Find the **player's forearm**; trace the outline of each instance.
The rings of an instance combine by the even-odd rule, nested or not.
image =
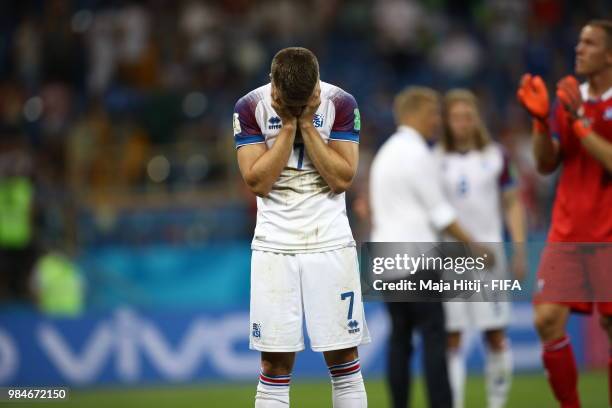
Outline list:
[[[581,139],[581,143],[589,153],[592,156],[601,163],[608,172],[612,173],[612,144],[593,131],[591,133]]]
[[[444,228],[443,232],[449,235],[455,239],[460,242],[467,243],[471,243],[472,239],[462,228],[457,221],[454,221],[445,228]]]
[[[334,193],[339,194],[347,190],[351,185],[355,174],[355,170],[351,166],[341,155],[325,143],[316,129],[311,124],[300,127],[306,150],[312,163]]]
[[[505,204],[505,212],[506,224],[511,238],[514,243],[522,243],[526,241],[526,220],[524,208],[518,197],[514,197]]]
[[[292,150],[295,137],[295,126],[284,125],[278,135],[273,146],[257,159],[250,169],[244,176],[245,181],[249,187],[256,195],[264,197],[268,195],[271,190],[273,185],[278,179],[282,170],[286,165]]]
[[[533,152],[538,172],[542,174],[550,174],[556,170],[560,162],[560,153],[558,143],[548,134],[544,134],[543,130],[533,130],[532,139]]]

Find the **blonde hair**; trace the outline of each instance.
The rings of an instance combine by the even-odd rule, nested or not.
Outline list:
[[[476,117],[477,125],[474,133],[476,149],[480,150],[484,149],[491,141],[489,132],[481,117],[478,105],[478,100],[474,93],[466,89],[452,89],[445,94],[444,99],[444,109],[445,113],[444,128],[444,132],[442,140],[442,145],[445,151],[455,151],[456,149],[451,129],[449,125],[448,115],[452,106],[456,103],[465,103],[473,107]]]
[[[439,93],[430,88],[419,86],[412,86],[406,88],[396,95],[394,99],[393,108],[394,117],[397,124],[400,124],[405,114],[419,110],[424,103],[431,102],[437,103],[439,100]]]

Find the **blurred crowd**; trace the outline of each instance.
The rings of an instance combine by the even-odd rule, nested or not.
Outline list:
[[[0,182],[16,176],[32,184],[20,205],[27,206],[33,236],[48,246],[74,250],[83,244],[79,224],[91,218],[101,232],[109,229],[118,209],[156,209],[181,205],[203,207],[238,202],[243,210],[252,213],[253,206],[237,176],[231,131],[231,114],[235,100],[253,88],[268,81],[269,61],[278,49],[295,44],[310,48],[319,56],[322,79],[339,85],[356,96],[362,112],[362,168],[352,196],[359,196],[366,183],[368,159],[394,128],[390,107],[394,93],[408,84],[424,84],[443,90],[461,85],[476,91],[493,136],[508,148],[519,170],[523,195],[532,229],[545,228],[553,180],[537,177],[530,159],[527,118],[515,101],[514,92],[520,74],[526,71],[541,74],[550,84],[573,69],[573,48],[581,25],[590,18],[610,16],[609,3],[605,0],[582,1],[530,0],[264,0],[176,1],[24,0],[0,2]],[[249,226],[237,229],[236,238],[249,238]],[[0,203],[10,195],[7,188],[0,188]],[[0,211],[16,211],[0,205]]]

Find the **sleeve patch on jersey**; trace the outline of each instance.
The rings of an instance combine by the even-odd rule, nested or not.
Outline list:
[[[240,117],[238,112],[235,112],[233,115],[233,127],[234,137],[242,132],[240,122]]]
[[[354,111],[354,130],[359,133],[361,126],[360,112],[358,108],[355,108]]]

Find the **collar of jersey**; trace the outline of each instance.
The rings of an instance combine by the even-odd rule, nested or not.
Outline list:
[[[612,87],[602,94],[600,98],[591,98],[589,95],[589,86],[588,82],[585,82],[580,85],[580,89],[581,95],[584,101],[591,101],[589,102],[598,101],[605,101],[611,98],[612,98]]]
[[[400,133],[408,135],[412,137],[417,137],[422,140],[422,135],[415,129],[412,127],[405,125],[401,125],[399,126],[398,127],[397,132]]]

